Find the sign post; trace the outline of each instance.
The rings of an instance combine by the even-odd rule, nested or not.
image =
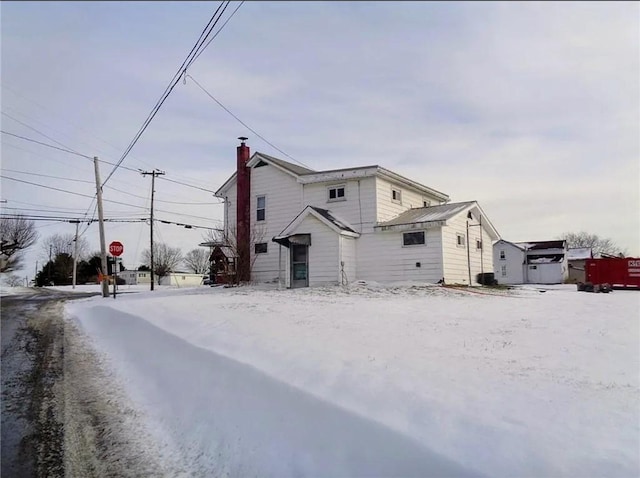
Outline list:
[[[114,282],[113,289],[113,295],[114,299],[116,298],[117,280],[117,272],[118,258],[123,252],[124,248],[122,243],[118,241],[112,241],[109,246],[109,251],[113,258],[113,278]]]

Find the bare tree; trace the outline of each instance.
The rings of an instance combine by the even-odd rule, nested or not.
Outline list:
[[[7,272],[20,269],[22,265],[22,252],[35,244],[38,238],[38,234],[36,230],[34,221],[29,220],[22,216],[18,216],[10,218],[0,218],[0,272]]]
[[[208,250],[203,248],[197,248],[199,249],[194,249],[188,252],[185,257],[184,262],[188,269],[194,273],[199,274],[204,274],[208,272],[210,267],[209,258],[210,254]]]
[[[24,285],[24,278],[17,276],[19,275],[13,274],[9,274],[5,279],[5,283],[10,287],[18,287]]]
[[[159,243],[153,242],[154,254],[154,272],[159,278],[165,276],[170,272],[175,270],[183,260],[182,251],[178,248],[173,248],[164,243]],[[143,262],[149,267],[151,262],[150,250],[146,249],[142,254]]]
[[[582,231],[577,233],[569,232],[562,234],[559,239],[565,239],[568,248],[591,248],[594,255],[604,253],[614,255],[625,254],[610,238],[602,238],[597,235]]]
[[[46,238],[41,244],[41,253],[44,259],[48,260],[50,256],[52,260],[62,254],[64,254],[73,257],[75,250],[75,234],[71,233],[66,234],[54,234]],[[89,246],[88,242],[85,238],[79,237],[78,240],[78,260],[83,260],[89,257]]]

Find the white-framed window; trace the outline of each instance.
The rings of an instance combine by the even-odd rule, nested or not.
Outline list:
[[[346,200],[346,194],[345,185],[336,185],[327,188],[328,194],[328,202],[337,201],[342,201]]]
[[[507,274],[507,267],[506,265],[502,265],[501,268],[501,273],[502,277],[505,277]]]
[[[407,232],[403,233],[403,246],[408,246],[423,245],[426,243],[425,236],[425,231],[414,231],[412,232]]]
[[[504,260],[506,259],[505,252],[504,250],[500,250],[499,256],[500,260]]]
[[[457,247],[462,247],[463,249],[466,245],[465,238],[465,234],[459,233],[457,233],[456,236],[456,243]]]
[[[400,189],[396,188],[392,188],[391,191],[391,198],[393,202],[400,203],[402,202],[402,194]]]
[[[476,238],[476,250],[482,250],[482,241],[480,239]]]
[[[265,221],[266,215],[266,197],[264,196],[259,196],[257,197],[256,208],[256,221]]]
[[[255,243],[254,248],[255,255],[256,254],[267,253],[267,249],[268,245],[265,241],[265,243]]]

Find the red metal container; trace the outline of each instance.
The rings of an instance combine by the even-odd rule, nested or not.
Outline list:
[[[603,258],[599,259],[586,259],[585,268],[586,281],[592,284],[609,284],[614,288],[629,288],[640,289],[640,258]]]

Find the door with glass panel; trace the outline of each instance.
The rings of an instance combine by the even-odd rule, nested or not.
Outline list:
[[[308,287],[308,245],[302,245],[292,244],[290,249],[291,253],[291,288]]]

